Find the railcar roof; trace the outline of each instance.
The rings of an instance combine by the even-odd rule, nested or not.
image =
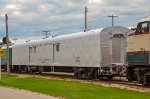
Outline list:
[[[101,33],[102,34],[110,33],[115,34],[127,34],[127,35],[131,33],[132,32],[134,32],[130,29],[125,27],[119,26],[110,26],[112,27],[107,27],[102,30]]]
[[[103,33],[103,35],[105,30],[106,32],[104,33],[107,33],[111,31],[111,32],[116,33],[118,32],[124,34],[123,32],[126,28],[127,30],[127,28],[119,26],[114,26],[110,27],[107,27],[103,29],[104,28],[92,30],[85,32],[80,32],[74,33],[63,35],[58,36],[54,37],[52,37],[44,39],[40,39],[35,41],[31,41],[27,42],[17,43],[13,45],[12,46],[12,47],[23,46],[33,46],[35,44],[41,44],[46,43],[52,41],[56,42],[56,44],[58,40],[70,39],[75,38],[89,36],[98,34]]]
[[[100,33],[102,29],[94,29],[96,30],[92,30],[85,32],[80,32],[74,33],[63,35],[58,36],[54,37],[51,37],[43,39],[39,39],[35,41],[23,42],[17,43],[12,46],[13,47],[22,46],[26,46],[24,45],[28,46],[29,45],[43,43],[49,41],[56,41],[60,40],[69,39],[80,37],[88,36],[98,34]]]
[[[5,44],[4,46],[1,47],[1,49],[6,49],[7,48]],[[9,45],[9,48],[12,48],[12,45]]]

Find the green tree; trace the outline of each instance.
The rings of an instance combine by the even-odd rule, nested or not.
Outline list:
[[[5,43],[6,45],[6,37],[3,37],[2,41],[4,45]],[[11,43],[10,40],[9,43]]]

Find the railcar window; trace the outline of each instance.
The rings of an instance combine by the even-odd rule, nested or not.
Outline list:
[[[149,31],[149,27],[148,22],[142,22],[138,24],[136,31],[136,33],[148,33]]]
[[[32,47],[29,47],[29,53],[32,53]]]
[[[146,22],[147,23],[142,23],[141,26],[141,32],[144,33],[148,32],[148,23]]]
[[[56,44],[56,51],[59,52],[60,44]]]
[[[33,46],[34,50],[34,53],[36,53],[36,46]]]
[[[136,33],[141,33],[141,23],[139,23],[136,30]]]

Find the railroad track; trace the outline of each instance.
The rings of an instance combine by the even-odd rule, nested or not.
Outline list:
[[[93,80],[88,80],[76,79],[73,75],[72,73],[60,73],[56,72],[54,73],[41,73],[43,74],[36,73],[32,74],[26,73],[12,73],[13,75],[17,75],[19,77],[36,77],[48,79],[60,80],[71,81],[75,81],[83,83],[90,83],[98,85],[101,85],[107,87],[115,87],[123,89],[131,90],[141,92],[149,92],[150,94],[150,86],[144,86],[141,84],[136,83],[138,82],[128,82],[125,77],[121,77],[121,80],[120,77],[116,77],[111,80],[108,80],[104,78]],[[6,73],[4,72],[3,72],[4,74]]]

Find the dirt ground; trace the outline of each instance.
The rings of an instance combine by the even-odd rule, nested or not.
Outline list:
[[[1,87],[0,85],[0,99],[59,99],[51,96],[48,96],[40,94],[33,92],[22,90],[17,89],[13,89],[5,87]]]

